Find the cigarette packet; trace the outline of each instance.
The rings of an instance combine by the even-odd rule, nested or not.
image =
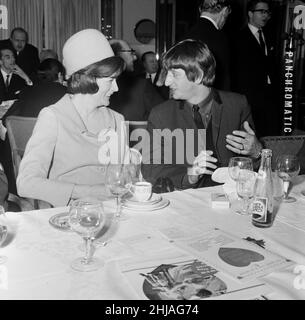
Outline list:
[[[226,195],[227,194],[221,193],[212,193],[211,196],[212,208],[222,208],[227,209],[225,208],[230,208],[230,203]]]

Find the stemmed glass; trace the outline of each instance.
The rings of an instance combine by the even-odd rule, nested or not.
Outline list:
[[[289,203],[294,202],[297,200],[293,197],[288,196],[288,192],[289,186],[291,179],[299,174],[300,169],[300,165],[297,157],[293,155],[282,155],[277,158],[276,167],[277,173],[279,177],[283,180],[283,184],[284,194],[283,202],[287,202]]]
[[[107,168],[106,177],[106,183],[112,195],[116,196],[116,215],[115,213],[116,218],[121,218],[122,204],[122,197],[130,190],[131,186],[134,181],[133,176],[131,172],[131,165],[125,165],[121,164],[115,165],[110,164]]]
[[[92,200],[85,199],[81,199],[73,202],[70,207],[69,216],[69,222],[71,229],[77,233],[82,236],[85,242],[85,257],[78,258],[71,263],[72,268],[78,271],[93,271],[98,269],[104,265],[103,261],[93,256],[94,252],[93,244],[92,243],[95,237],[98,232],[103,226],[105,222],[105,218],[102,203]]]
[[[229,169],[228,167],[230,177],[235,181],[239,180],[238,179],[240,170],[243,169],[251,171],[253,171],[253,163],[251,158],[243,157],[231,157],[229,163]]]
[[[237,212],[243,215],[248,215],[249,211],[249,205],[250,199],[252,199],[254,195],[254,190],[256,179],[256,173],[252,171],[241,169],[238,176],[237,183],[237,193],[239,197],[243,200],[243,204],[241,210]]]

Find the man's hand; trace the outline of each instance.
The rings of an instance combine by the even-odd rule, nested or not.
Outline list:
[[[27,84],[28,85],[32,85],[32,82],[26,73],[16,64],[15,65],[13,69],[13,73],[18,75],[19,76],[23,79],[24,79]]]
[[[193,166],[189,168],[188,169],[187,173],[189,182],[192,184],[196,183],[199,179],[201,175],[206,174],[207,174],[211,175],[213,172],[217,167],[218,166],[213,163],[215,163],[219,160],[212,156],[213,152],[208,150],[209,151],[201,151],[199,155],[197,156],[193,162]],[[214,170],[210,170],[210,169],[214,169]]]
[[[227,148],[235,153],[243,155],[252,156],[250,157],[256,158],[259,156],[261,149],[262,151],[262,146],[261,144],[256,137],[254,132],[247,121],[246,120],[243,124],[245,131],[242,131],[236,130],[232,132],[232,135],[227,135],[226,138],[227,145],[226,146]]]

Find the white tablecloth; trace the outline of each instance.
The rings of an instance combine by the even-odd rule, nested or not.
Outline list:
[[[222,192],[222,186],[194,190],[176,191],[162,196],[170,200],[170,205],[162,210],[147,212],[137,212],[123,211],[127,219],[111,226],[101,241],[110,239],[106,246],[98,246],[95,255],[105,260],[105,267],[97,271],[85,273],[72,270],[70,264],[74,258],[84,255],[80,248],[83,239],[72,232],[64,232],[51,227],[48,220],[54,214],[67,211],[67,207],[18,213],[7,213],[7,218],[0,218],[0,223],[8,223],[10,234],[4,245],[0,250],[0,255],[7,256],[7,263],[0,265],[0,299],[138,299],[137,295],[126,278],[120,271],[120,261],[136,260],[141,262],[175,256],[172,242],[164,235],[183,230],[187,234],[199,234],[204,230],[216,227],[230,232],[241,238],[250,237],[265,241],[266,248],[296,262],[297,269],[272,273],[262,279],[271,289],[268,299],[305,299],[305,241],[305,198],[300,192],[305,186],[305,177],[298,177],[291,193],[297,197],[298,202],[289,204],[282,203],[273,226],[265,229],[253,227],[250,216],[239,216],[230,209],[211,209],[211,192]],[[105,210],[110,216],[114,209],[114,199],[104,203]]]

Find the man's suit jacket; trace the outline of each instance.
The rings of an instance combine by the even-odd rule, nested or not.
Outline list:
[[[230,51],[229,42],[228,38],[223,30],[216,29],[212,22],[204,18],[200,18],[198,22],[188,31],[184,37],[184,39],[190,38],[193,39],[200,40],[206,44],[214,55],[216,62],[216,75],[215,82],[213,86],[217,89],[224,90],[230,90]]]
[[[146,121],[151,109],[158,104],[164,101],[164,100],[150,81],[144,78],[137,76],[135,76],[125,71],[117,80],[119,91],[113,94],[110,99],[110,108],[122,114],[125,118],[125,120],[134,121]]]
[[[15,74],[12,75],[8,89],[5,85],[5,80],[3,77],[2,73],[0,71],[0,101],[16,99],[18,98],[18,91],[20,91],[27,86],[25,81],[22,78]]]
[[[45,107],[55,104],[59,100],[66,94],[67,88],[59,83],[55,82],[47,81],[43,81],[45,82],[38,83],[32,86],[28,86],[21,91],[18,101],[15,102],[7,112],[3,119],[3,123],[7,116],[14,115],[26,117],[38,117],[39,112]]]
[[[273,109],[272,95],[275,80],[274,73],[275,72],[273,52],[267,34],[264,33],[265,41],[268,53],[268,56],[265,55],[260,45],[248,26],[247,26],[239,32],[235,38],[233,49],[232,82],[232,89],[236,92],[246,95],[251,108],[254,121],[257,130],[261,132],[260,136],[265,134],[267,128],[270,127],[270,121],[275,120],[274,116],[280,112]],[[271,86],[268,85],[268,75],[271,81]]]
[[[148,121],[149,141],[144,140],[142,153],[143,157],[143,162],[142,171],[144,178],[148,180],[154,180],[160,177],[169,177],[177,188],[186,188],[183,184],[183,180],[187,172],[187,167],[191,165],[187,163],[187,156],[190,160],[191,155],[184,154],[183,164],[175,157],[177,149],[181,150],[184,144],[184,150],[190,150],[190,145],[193,141],[188,140],[187,136],[190,132],[187,133],[186,129],[191,129],[195,133],[194,146],[198,146],[197,134],[198,130],[194,121],[192,114],[183,101],[175,100],[169,100],[152,109]],[[253,123],[250,109],[245,96],[229,92],[212,90],[213,98],[211,112],[213,143],[216,153],[215,157],[218,159],[218,166],[227,166],[230,158],[236,155],[226,148],[226,135],[231,134],[235,130],[242,130],[244,121],[249,121],[251,127],[253,127]],[[182,129],[184,137],[177,145],[173,139],[172,149],[161,151],[164,146],[164,139],[160,144],[155,140],[160,138],[160,133],[154,129],[169,129],[171,133],[176,129]],[[154,155],[157,159],[160,153],[162,157],[161,164],[152,164]],[[168,152],[172,153],[173,157],[172,163],[162,164],[163,160],[169,162]],[[199,140],[199,151],[204,149]]]
[[[30,44],[26,44],[25,47],[18,55],[11,42],[10,39],[8,39],[0,41],[0,48],[4,46],[7,47],[11,48],[11,49],[14,53],[15,54],[16,62],[21,69],[33,80],[35,80],[35,78],[38,68],[40,62],[39,60],[39,56],[38,49],[34,46]]]

